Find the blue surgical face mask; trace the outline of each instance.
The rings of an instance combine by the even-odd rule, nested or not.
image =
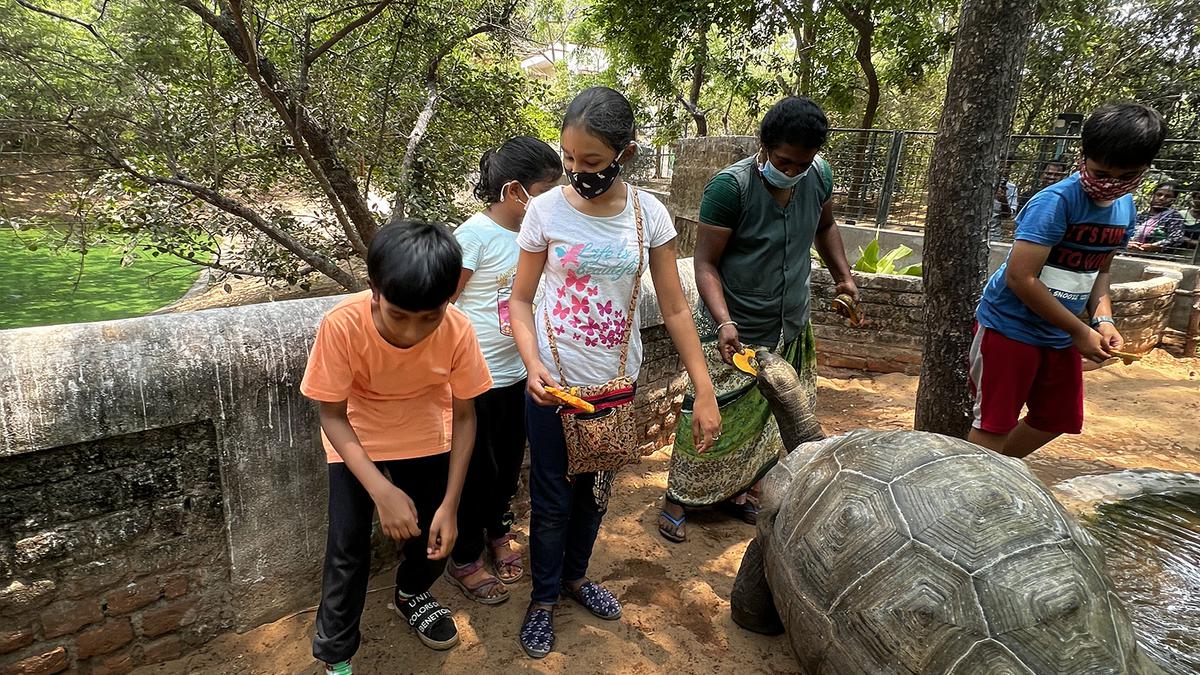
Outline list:
[[[770,163],[769,159],[764,159],[763,163],[759,165],[760,171],[766,181],[771,185],[780,189],[787,189],[795,187],[808,173],[811,169],[811,165],[802,172],[794,176],[789,176],[776,168]]]

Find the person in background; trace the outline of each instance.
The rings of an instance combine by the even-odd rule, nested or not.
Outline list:
[[[818,154],[828,136],[828,120],[819,106],[810,99],[790,96],[773,106],[762,119],[759,132],[760,151],[723,169],[707,184],[702,197],[694,264],[700,302],[695,319],[728,432],[708,452],[701,452],[688,432],[692,417],[692,396],[686,396],[676,430],[667,488],[658,524],[660,535],[674,543],[686,540],[685,507],[724,506],[751,524],[757,519],[756,483],[784,453],[778,427],[753,378],[733,367],[732,356],[748,347],[771,350],[786,357],[801,376],[805,394],[816,400],[815,345],[809,317],[813,300],[810,285],[811,251],[814,246],[835,280],[837,293],[860,299],[832,212],[833,173],[829,164]]]
[[[525,574],[521,555],[513,546],[511,502],[516,493],[525,447],[524,409],[525,369],[512,334],[509,305],[519,257],[517,235],[531,199],[552,188],[562,176],[562,164],[556,151],[539,139],[524,136],[513,138],[481,158],[479,179],[473,194],[488,206],[453,230],[464,256],[454,303],[470,318],[493,380],[493,388],[475,399],[476,436],[458,513],[458,539],[445,572],[448,580],[469,598],[483,604],[498,604],[510,597],[506,585],[515,583]]]
[[[992,215],[989,221],[989,235],[992,240],[998,240],[1003,236],[1002,221],[1012,219],[1018,208],[1018,188],[1010,179],[1012,166],[1016,158],[1011,155],[1002,166],[1001,174],[993,195],[993,202]]]
[[[1196,247],[1200,242],[1200,189],[1193,189],[1190,195],[1190,207],[1182,213],[1185,223],[1185,234],[1189,241],[1189,246]]]
[[[1034,195],[1067,177],[1070,173],[1068,163],[1060,159],[1054,159],[1045,164],[1039,178],[1039,184],[1035,187],[1028,190],[1019,197],[1017,214],[1031,200]]]
[[[975,335],[970,351],[969,376],[975,403],[969,441],[1009,456],[1025,457],[1064,433],[1075,434],[1082,432],[1084,392],[1081,357],[1100,363],[1125,344],[1113,321],[1109,286],[1111,261],[1132,236],[1138,218],[1131,193],[1137,189],[1165,139],[1166,129],[1160,114],[1150,107],[1134,104],[1109,104],[1097,109],[1083,125],[1080,171],[1038,193],[1018,216],[1014,244],[1008,257],[987,283],[977,310]],[[1024,407],[1029,406],[1026,418],[1019,419]]]
[[[1183,247],[1187,244],[1186,222],[1181,214],[1172,207],[1178,196],[1178,186],[1175,182],[1167,181],[1158,185],[1152,194],[1150,204],[1147,210],[1138,215],[1137,225],[1128,247],[1131,251],[1148,252],[1160,252]]]

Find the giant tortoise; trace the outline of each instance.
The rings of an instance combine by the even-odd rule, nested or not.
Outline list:
[[[807,402],[795,396],[795,372],[783,359],[760,352],[758,383],[777,417],[786,447],[799,447],[772,469],[764,480],[757,535],[745,553],[732,595],[733,619],[744,628],[767,633],[785,631],[803,672],[833,675],[1034,673],[1041,674],[1158,673],[1139,651],[1130,622],[1104,574],[1100,545],[1079,527],[1020,461],[1001,456],[964,441],[930,433],[857,431],[839,437],[801,444],[815,435],[810,425],[793,424],[812,414]]]

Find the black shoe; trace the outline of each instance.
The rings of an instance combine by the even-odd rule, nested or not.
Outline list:
[[[424,592],[406,600],[396,594],[394,607],[396,612],[407,622],[426,646],[436,650],[448,650],[459,642],[458,631],[449,610],[441,606],[429,592]]]

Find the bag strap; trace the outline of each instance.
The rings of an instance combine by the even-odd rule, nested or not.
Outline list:
[[[629,346],[631,339],[635,313],[638,306],[641,282],[645,267],[645,258],[643,253],[644,241],[644,232],[643,217],[638,189],[631,185],[627,185],[632,192],[636,229],[638,240],[637,245],[638,265],[632,291],[630,305],[626,317],[626,324],[622,337],[618,377],[625,377]],[[544,323],[554,363],[559,373],[559,380],[565,386],[569,386],[561,363],[555,335],[550,319],[548,306],[543,311]]]

